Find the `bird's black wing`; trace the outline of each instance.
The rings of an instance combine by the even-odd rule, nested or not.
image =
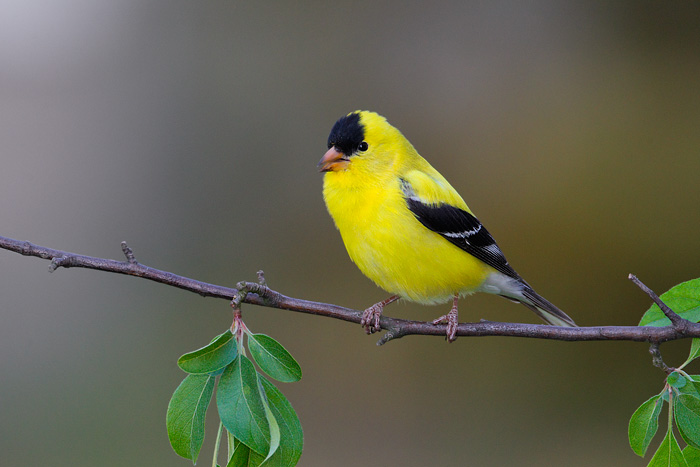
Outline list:
[[[501,250],[491,235],[476,217],[464,210],[447,204],[432,204],[424,203],[414,192],[408,181],[402,180],[402,190],[409,209],[420,223],[428,229],[437,233],[453,244],[502,273],[517,280],[522,281],[519,275],[509,264]]]

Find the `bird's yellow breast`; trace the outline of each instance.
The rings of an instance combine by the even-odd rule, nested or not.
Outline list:
[[[386,291],[420,303],[445,303],[455,294],[468,294],[478,289],[493,269],[422,225],[409,210],[401,190],[399,177],[394,176],[378,177],[350,169],[343,171],[326,173],[324,177],[324,197],[329,212],[339,230],[350,257],[364,274]]]

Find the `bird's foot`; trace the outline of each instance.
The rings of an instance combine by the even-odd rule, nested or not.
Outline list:
[[[458,297],[454,296],[453,305],[451,309],[447,314],[440,317],[431,322],[434,324],[447,324],[446,333],[446,338],[449,344],[456,339],[456,335],[458,323],[458,310],[457,303]]]
[[[360,324],[364,327],[366,333],[371,334],[380,330],[380,319],[383,309],[381,302],[375,304],[364,310]]]
[[[384,306],[385,306],[399,299],[400,298],[395,295],[377,303],[364,310],[360,323],[364,328],[367,334],[371,334],[380,330],[381,330],[380,321]]]

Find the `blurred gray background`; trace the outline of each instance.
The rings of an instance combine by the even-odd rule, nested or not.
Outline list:
[[[0,2],[0,234],[82,254],[121,259],[119,242],[126,239],[141,263],[228,287],[264,268],[270,285],[284,294],[362,309],[385,296],[352,265],[321,199],[321,177],[316,167],[335,119],[355,109],[371,109],[386,115],[453,184],[493,234],[513,265],[536,289],[583,325],[634,325],[651,301],[626,279],[631,271],[659,293],[700,274],[700,183],[700,10],[694,2],[395,2],[389,1],[303,2],[74,1]],[[664,375],[652,365],[644,343],[568,343],[504,338],[458,339],[452,346],[435,337],[407,337],[380,348],[354,324],[248,305],[243,314],[250,329],[274,336],[293,353],[305,370],[302,382],[280,386],[297,410],[306,433],[302,466],[544,465],[633,466],[645,464],[627,446],[627,423],[636,406],[661,390]],[[77,269],[47,273],[48,262],[0,250],[0,449],[3,465],[187,466],[169,447],[164,422],[168,399],[184,376],[176,365],[177,356],[202,346],[231,324],[229,304],[131,277]],[[460,318],[538,322],[525,308],[489,295],[462,301]],[[447,310],[403,303],[387,309],[389,315],[430,321]],[[661,346],[668,364],[681,364],[689,342]],[[210,465],[216,421],[212,410],[200,464]]]

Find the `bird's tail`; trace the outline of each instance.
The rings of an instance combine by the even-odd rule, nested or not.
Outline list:
[[[576,323],[566,314],[546,299],[538,294],[527,285],[521,294],[531,303],[521,300],[520,301],[521,303],[530,309],[546,322],[553,325],[568,327],[577,327]]]

